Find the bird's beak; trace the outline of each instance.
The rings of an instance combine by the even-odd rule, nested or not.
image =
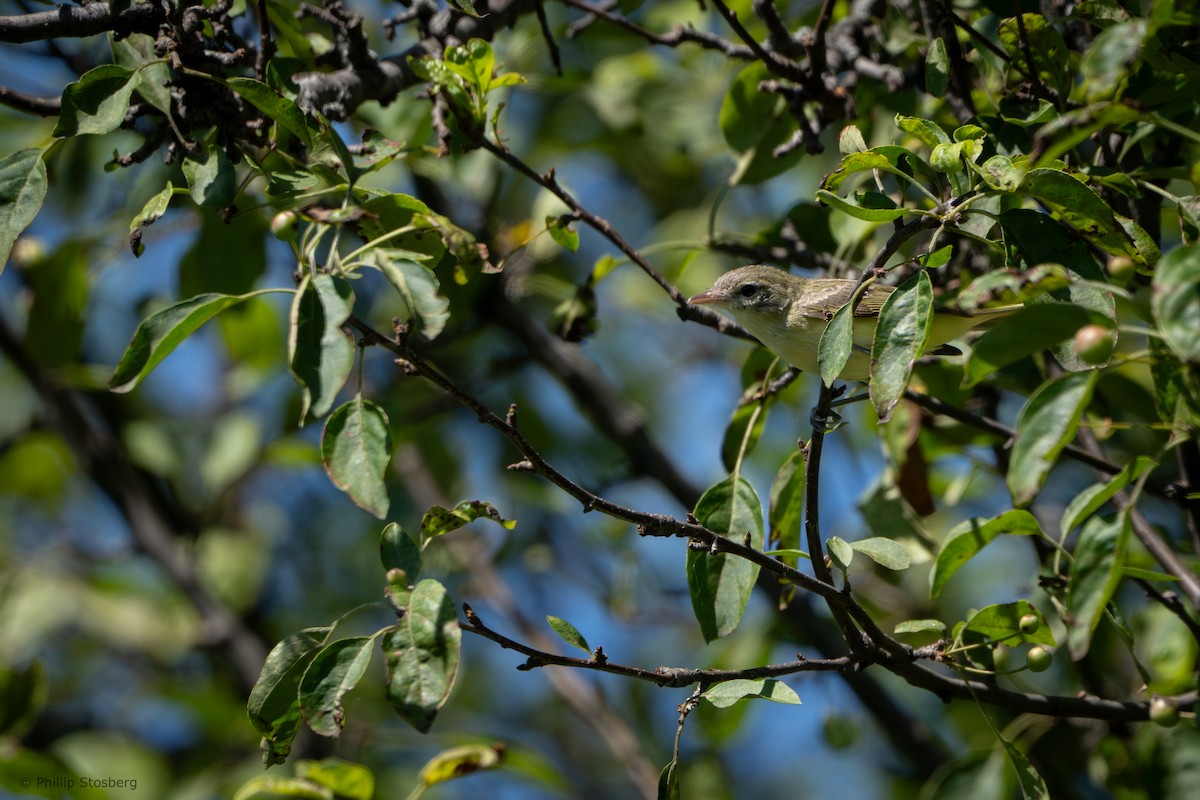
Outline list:
[[[688,299],[689,304],[703,304],[724,303],[728,298],[722,293],[711,289],[695,295]]]

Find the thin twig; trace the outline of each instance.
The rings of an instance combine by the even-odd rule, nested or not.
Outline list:
[[[476,634],[529,657],[518,669],[527,670],[553,665],[604,672],[649,682],[662,687],[679,688],[698,683],[712,684],[735,679],[753,679],[784,676],[813,671],[848,671],[856,665],[846,657],[813,660],[802,658],[789,662],[739,669],[708,669],[669,667],[659,667],[653,670],[611,662],[600,647],[589,659],[563,656],[534,648],[505,636],[487,627],[469,605],[464,603],[464,612],[468,621],[459,625],[465,631]]]

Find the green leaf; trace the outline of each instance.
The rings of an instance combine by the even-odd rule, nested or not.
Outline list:
[[[1067,374],[1057,379],[1044,383],[1029,399],[1018,416],[1015,436],[1007,477],[1007,483],[1016,507],[1028,506],[1040,490],[1063,447],[1072,440],[1089,402],[1099,373],[1095,369],[1087,372]]]
[[[1015,192],[1019,187],[1026,173],[1026,169],[1017,167],[1011,158],[1000,153],[989,158],[974,169],[991,188],[1006,192]]]
[[[472,38],[464,45],[450,46],[445,49],[444,57],[447,67],[459,74],[476,87],[481,96],[486,95],[491,87],[495,65],[495,56],[490,44],[484,39]]]
[[[1121,84],[1128,80],[1132,72],[1130,66],[1138,56],[1149,29],[1149,22],[1144,19],[1137,19],[1114,25],[1100,32],[1090,44],[1080,63],[1079,72],[1083,79],[1083,92],[1088,103],[1111,99],[1116,95]]]
[[[869,389],[872,402],[881,423],[887,422],[908,385],[916,359],[924,352],[933,320],[933,299],[932,286],[926,272],[922,271],[896,289],[883,304],[875,331],[872,351]]]
[[[846,366],[853,349],[853,311],[861,292],[857,292],[851,300],[836,311],[821,335],[818,347],[818,364],[822,381],[827,387],[831,387]]]
[[[545,219],[547,229],[552,239],[562,247],[572,252],[577,252],[580,242],[578,232],[570,227],[570,221],[565,221],[558,215],[548,215]]]
[[[945,584],[955,573],[988,544],[1000,535],[1039,535],[1041,531],[1038,521],[1028,511],[1013,509],[989,520],[979,517],[972,518],[958,525],[948,533],[939,550],[930,577],[930,599],[937,599]]]
[[[1016,745],[1001,735],[999,739],[1014,768],[1021,791],[1022,797],[1031,800],[1048,800],[1051,796],[1047,786],[1032,762]]]
[[[41,661],[33,661],[23,666],[0,665],[0,735],[15,739],[25,734],[33,725],[46,703],[48,691],[48,680]]]
[[[1048,206],[1056,218],[1063,220],[1087,239],[1105,251],[1117,255],[1127,255],[1144,268],[1149,268],[1158,256],[1153,244],[1139,246],[1108,205],[1089,187],[1076,177],[1056,169],[1040,168],[1026,174],[1021,188],[1024,192]]]
[[[770,540],[783,549],[796,549],[799,545],[801,533],[805,473],[804,464],[804,451],[795,447],[780,468],[772,482],[769,495],[769,520]]]
[[[960,638],[969,632],[992,641],[1003,641],[1008,644],[1027,643],[1054,646],[1056,642],[1045,618],[1038,609],[1026,600],[1020,600],[1013,603],[990,605],[974,613],[966,622],[959,634]],[[1040,623],[1032,633],[1025,633],[1020,626],[1020,619],[1027,615],[1035,615]]]
[[[309,760],[298,761],[295,766],[295,772],[297,777],[330,789],[339,797],[348,800],[373,800],[375,789],[375,780],[372,772],[366,766],[336,758],[326,758],[319,761]]]
[[[1100,620],[1121,579],[1130,528],[1128,515],[1123,513],[1114,518],[1091,517],[1085,524],[1077,541],[1068,582],[1066,599],[1071,621],[1068,631],[1068,643],[1073,659],[1078,660],[1085,656],[1090,647],[1092,634]]]
[[[586,640],[576,627],[569,622],[556,616],[547,615],[546,620],[549,625],[566,643],[590,655],[592,651]]]
[[[375,636],[340,639],[328,644],[313,657],[300,681],[299,694],[302,713],[310,729],[322,736],[339,737],[345,723],[345,715],[342,703],[343,696],[357,685],[369,665],[374,646]]]
[[[1152,308],[1155,319],[1169,347],[1183,362],[1200,362],[1200,246],[1193,245],[1176,248],[1166,255],[1159,264],[1152,283]]]
[[[1129,463],[1116,475],[1108,481],[1094,484],[1083,491],[1070,502],[1063,513],[1060,525],[1060,535],[1064,540],[1070,531],[1089,517],[1132,481],[1136,480],[1149,469],[1158,466],[1154,460],[1144,456],[1138,456],[1134,461]]]
[[[728,472],[736,471],[739,464],[738,457],[747,455],[752,451],[759,440],[766,423],[768,406],[764,403],[754,402],[747,402],[736,406],[722,440],[721,457],[723,465]]]
[[[441,333],[449,319],[449,300],[439,293],[439,282],[431,270],[398,251],[387,248],[374,248],[373,252],[376,266],[401,297],[405,307],[404,319],[416,319],[420,321],[419,331],[424,338],[431,340]]]
[[[885,195],[875,192],[862,193],[860,202],[853,202],[821,188],[816,193],[817,200],[858,219],[874,222],[891,221],[915,212],[912,208],[898,207]]]
[[[949,263],[953,256],[953,245],[946,245],[929,253],[925,258],[923,266],[933,269],[939,268]]]
[[[112,392],[127,393],[133,389],[165,358],[189,336],[222,311],[245,300],[268,293],[290,291],[282,289],[264,289],[242,295],[205,294],[177,303],[150,316],[139,325],[108,384]]]
[[[1000,42],[1010,57],[1018,75],[1035,76],[1047,83],[1060,95],[1066,96],[1070,90],[1072,74],[1070,70],[1071,53],[1061,35],[1046,18],[1038,14],[1026,13],[1021,15],[1020,24],[1015,17],[1005,19],[1001,24],[999,31]],[[1028,53],[1033,53],[1033,64],[1029,63]]]
[[[680,800],[681,792],[678,763],[675,758],[660,772],[656,796],[657,800]]]
[[[452,511],[439,506],[434,506],[423,516],[420,536],[423,549],[432,539],[458,529],[480,518],[491,520],[509,531],[516,526],[516,520],[504,519],[493,504],[478,500],[460,501]]]
[[[839,144],[839,151],[844,155],[857,152],[864,152],[868,149],[861,131],[857,125],[850,124],[843,127],[839,134],[838,142]]]
[[[908,149],[895,145],[882,145],[865,151],[848,153],[842,159],[837,169],[825,176],[822,180],[820,188],[836,193],[844,181],[852,174],[865,171],[882,171],[896,175],[903,180],[912,180],[913,172],[918,172],[932,181],[938,181],[938,175],[929,165]]]
[[[448,698],[454,683],[460,656],[461,634],[453,603],[443,586],[435,580],[423,579],[413,590],[407,610],[394,628],[384,635],[383,642],[387,665],[386,689],[388,697],[399,716],[421,733],[428,732],[442,706]]]
[[[327,788],[304,780],[292,778],[280,778],[256,777],[243,784],[233,796],[233,800],[283,800],[287,798],[297,798],[301,800],[334,800],[334,793]]]
[[[774,93],[758,91],[760,83],[772,77],[768,69],[760,62],[754,62],[744,68],[735,76],[719,112],[719,127],[725,140],[732,150],[740,155],[735,175],[730,178],[730,185],[751,185],[760,183],[785,171],[799,161],[803,148],[797,148],[781,158],[776,158],[771,151],[789,140],[796,128],[795,118],[787,109],[787,100]]]
[[[845,540],[837,536],[830,536],[826,543],[826,549],[833,564],[841,571],[845,574],[853,560],[854,550]]]
[[[393,522],[386,525],[381,535],[380,548],[381,561],[385,570],[402,569],[405,573],[410,584],[414,584],[419,580],[421,569],[421,557],[419,549],[411,536],[398,524]]]
[[[296,291],[290,314],[289,353],[289,370],[302,387],[301,422],[311,413],[315,417],[324,416],[332,407],[353,366],[355,345],[340,328],[352,313],[353,295],[349,282],[343,278],[325,274],[311,275],[306,274]]]
[[[993,305],[1010,305],[1023,303],[1069,287],[1071,283],[1070,273],[1062,264],[1045,263],[1022,270],[1010,269],[994,270],[978,277],[957,295],[954,302],[955,307],[964,312],[973,313]]]
[[[175,190],[172,184],[168,181],[167,186],[160,192],[154,196],[144,205],[142,209],[130,222],[129,229],[131,234],[143,227],[151,225],[165,214]],[[140,245],[140,237],[134,251],[135,256],[140,257],[144,248],[138,249]]]
[[[721,682],[704,691],[700,696],[718,708],[727,708],[744,699],[751,698],[767,699],[775,703],[801,705],[801,699],[791,687],[775,679],[737,679]]]
[[[914,136],[927,146],[933,148],[940,144],[950,144],[953,140],[940,126],[930,120],[897,114],[894,119],[896,126],[901,130]]]
[[[241,77],[231,77],[226,82],[229,87],[281,127],[295,136],[307,147],[311,146],[311,135],[306,117],[296,104],[276,90],[257,80]]]
[[[388,417],[382,408],[358,394],[355,399],[342,405],[329,416],[322,435],[322,460],[332,482],[340,489],[348,494],[357,505],[378,518],[386,517],[389,501],[385,480],[386,470],[392,454]]]
[[[940,638],[945,638],[947,631],[946,625],[941,620],[933,619],[921,619],[917,620],[909,620],[898,623],[894,629],[894,634],[923,633],[931,632],[935,634]]]
[[[287,636],[272,649],[250,694],[247,705],[250,721],[263,736],[262,748],[265,766],[281,763],[285,760],[300,724],[301,717],[299,691],[300,681],[308,665],[325,642],[331,627],[307,628]]]
[[[457,778],[473,774],[482,770],[489,770],[502,766],[504,750],[501,746],[490,746],[470,744],[447,749],[437,754],[424,765],[420,772],[421,786],[433,786]]]
[[[182,164],[182,171],[187,181],[193,200],[200,206],[222,209],[232,205],[236,189],[235,182],[236,178],[233,166],[222,148],[210,145],[199,150],[188,153]]]
[[[687,554],[687,578],[694,613],[707,643],[728,635],[736,629],[748,602],[759,570],[758,566],[748,561],[721,553],[688,549]],[[763,525],[761,504],[751,484],[743,478],[731,475],[707,489],[699,500],[693,513],[700,524],[721,536],[739,542],[748,540],[751,547],[761,550],[763,542]]]
[[[106,134],[119,128],[123,123],[129,108],[131,95],[137,84],[135,72],[115,64],[106,64],[90,70],[83,74],[78,81],[68,85],[62,94],[60,115],[52,135],[56,137],[70,137],[88,134]]]
[[[864,554],[880,565],[892,570],[903,570],[908,568],[911,564],[910,556],[904,546],[898,542],[884,537],[872,537],[851,542],[849,546],[856,551]]]
[[[974,386],[993,373],[1034,353],[1041,352],[1073,337],[1078,330],[1088,324],[1109,322],[1108,318],[1078,306],[1065,303],[1039,303],[1029,305],[995,324],[976,341],[968,361],[964,382],[967,387]]]
[[[23,149],[0,159],[0,273],[6,265],[13,245],[20,233],[30,224],[37,214],[45,197],[47,188],[47,175],[41,149]]]
[[[949,86],[949,60],[944,40],[939,36],[933,40],[926,54],[925,67],[925,91],[935,97],[942,97],[946,92]]]

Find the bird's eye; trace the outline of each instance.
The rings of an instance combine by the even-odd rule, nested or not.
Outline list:
[[[741,286],[738,291],[738,294],[744,298],[750,298],[757,294],[760,288],[757,284],[749,283]]]

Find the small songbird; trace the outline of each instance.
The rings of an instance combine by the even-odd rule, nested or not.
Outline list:
[[[850,299],[858,284],[855,280],[828,278],[806,279],[770,266],[755,264],[735,269],[721,276],[709,290],[691,297],[689,302],[695,304],[713,304],[727,310],[735,320],[767,347],[794,366],[806,372],[818,373],[818,346],[822,335],[833,314]],[[880,309],[895,287],[870,284],[857,304],[853,324],[853,351],[839,378],[846,381],[867,381],[869,377],[870,354]],[[973,314],[936,306],[926,352],[941,355],[959,353],[955,348],[942,346],[971,330],[994,322],[1020,309],[1021,304],[982,309]]]

